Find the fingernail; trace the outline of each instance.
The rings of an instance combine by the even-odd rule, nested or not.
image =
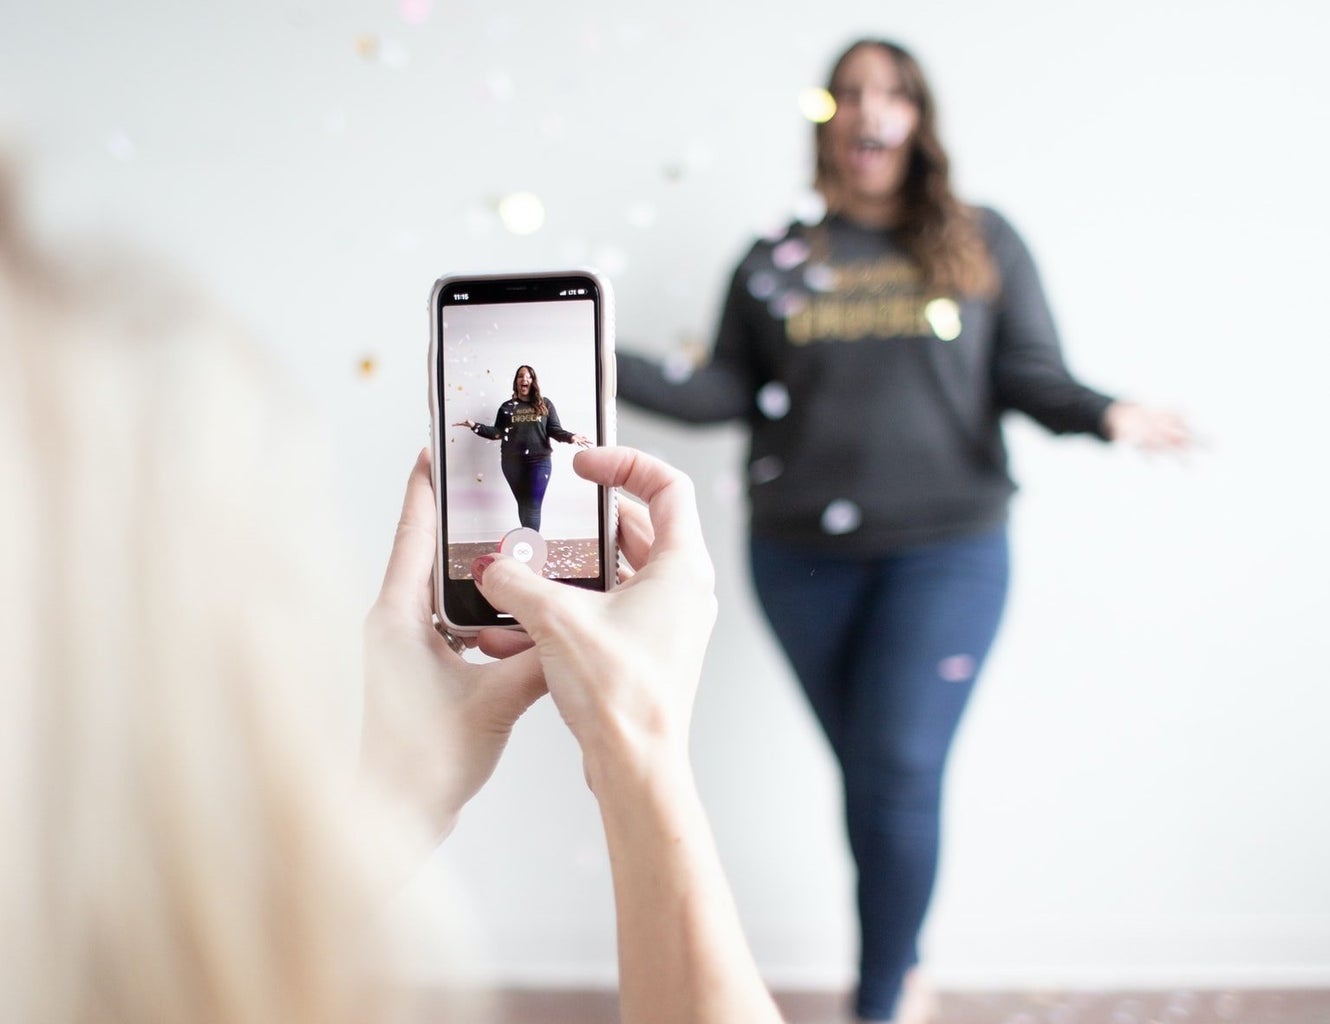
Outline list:
[[[472,561],[471,571],[476,583],[482,584],[484,571],[499,557],[495,554],[491,553],[478,557]]]

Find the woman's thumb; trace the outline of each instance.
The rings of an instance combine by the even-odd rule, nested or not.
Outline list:
[[[472,563],[472,574],[482,595],[495,609],[512,615],[531,632],[531,628],[540,622],[543,610],[551,600],[557,599],[562,588],[552,581],[545,579],[522,563],[509,556],[495,553],[482,556]]]

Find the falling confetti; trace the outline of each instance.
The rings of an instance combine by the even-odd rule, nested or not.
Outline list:
[[[848,499],[837,499],[826,506],[821,517],[821,525],[824,532],[833,535],[843,535],[852,532],[859,527],[862,521],[862,513],[858,505]]]
[[[776,296],[769,304],[769,308],[773,316],[782,319],[792,317],[802,312],[810,303],[807,295],[798,291],[787,291]]]
[[[836,112],[836,102],[832,95],[825,88],[811,87],[801,91],[798,102],[799,110],[804,117],[811,122],[821,124],[830,121]]]
[[[959,337],[961,329],[960,309],[956,302],[949,298],[937,298],[927,303],[924,312],[925,318],[939,340],[952,341]]]
[[[750,276],[747,286],[749,293],[756,299],[765,301],[775,294],[779,284],[777,277],[772,273],[765,271],[757,271]]]
[[[784,270],[790,270],[804,262],[809,258],[810,252],[809,246],[802,239],[790,238],[775,246],[772,252],[772,260],[777,269]]]
[[[778,381],[771,381],[766,384],[757,392],[756,399],[757,405],[764,416],[771,420],[778,420],[784,418],[790,410],[791,400],[788,388],[782,383]]]
[[[477,483],[484,483],[484,473],[476,473],[475,479]]]
[[[369,354],[360,358],[357,363],[357,371],[359,376],[363,379],[368,379],[372,377],[377,373],[378,367],[378,360]]]
[[[676,350],[667,355],[662,364],[662,375],[669,384],[682,384],[690,378],[695,371],[695,363],[684,351]]]
[[[398,10],[400,18],[404,23],[412,25],[421,25],[428,21],[432,12],[432,0],[401,0]]]
[[[504,197],[499,201],[497,211],[500,220],[508,231],[517,235],[529,235],[539,230],[544,223],[545,213],[543,204],[537,196],[529,192],[515,192]]]
[[[749,467],[749,478],[753,485],[758,486],[775,481],[783,472],[783,462],[779,457],[772,455],[757,458]]]
[[[938,675],[943,681],[956,683],[968,681],[974,676],[976,668],[975,660],[971,655],[959,654],[942,659],[938,666]]]
[[[123,162],[128,162],[136,156],[136,148],[132,140],[122,130],[116,130],[108,139],[106,143],[107,152],[114,158]]]
[[[807,189],[795,197],[792,206],[792,211],[796,220],[805,225],[811,225],[819,223],[825,218],[827,210],[825,197],[815,189]]]
[[[377,58],[379,50],[379,42],[378,37],[370,33],[362,33],[355,38],[354,45],[356,52],[362,59],[373,60]]]
[[[737,474],[733,472],[725,472],[716,477],[712,483],[712,491],[715,498],[722,505],[733,506],[741,500],[743,492],[743,486]]]
[[[804,282],[808,288],[814,291],[826,293],[835,291],[837,279],[836,271],[831,267],[824,264],[812,264],[805,269],[803,276]]]
[[[512,98],[516,91],[515,85],[511,76],[505,70],[494,70],[487,74],[484,85],[483,94],[487,99],[500,103],[505,102]]]

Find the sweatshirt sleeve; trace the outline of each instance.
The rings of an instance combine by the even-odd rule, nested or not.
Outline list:
[[[1000,277],[992,371],[994,394],[999,407],[1020,411],[1055,433],[1088,433],[1102,437],[1102,416],[1113,399],[1078,382],[1068,370],[1063,359],[1058,334],[1032,256],[1017,232],[997,212],[981,211],[987,236]]]
[[[491,440],[500,440],[507,418],[504,406],[500,406],[496,413],[495,424],[491,426],[477,421],[472,427],[472,431],[479,436]]]
[[[555,407],[552,401],[545,399],[547,410],[546,431],[548,436],[563,443],[572,443],[575,435],[562,427]]]
[[[667,373],[662,363],[632,353],[620,352],[617,357],[618,393],[620,398],[643,409],[695,424],[718,423],[746,417],[752,409],[756,390],[755,343],[741,267],[732,278],[714,348],[709,361],[681,379]]]

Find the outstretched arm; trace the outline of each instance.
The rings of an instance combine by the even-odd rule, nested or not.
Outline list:
[[[619,589],[603,594],[568,588],[542,578],[507,556],[484,556],[472,569],[487,601],[516,615],[534,642],[552,697],[583,751],[586,777],[598,801],[609,848],[617,907],[622,1013],[624,1024],[774,1024],[781,1019],[750,953],[692,775],[688,755],[689,724],[704,653],[715,618],[714,573],[703,543],[691,481],[665,464],[630,449],[614,448],[579,452],[574,467],[583,478],[640,495],[650,511],[625,501],[621,510],[621,549],[635,572]]]
[[[490,425],[474,421],[468,418],[453,424],[457,426],[463,426],[479,436],[491,440],[501,439],[503,431],[508,424],[510,417],[502,405],[497,412],[494,425]]]
[[[696,366],[683,359],[679,365],[665,364],[621,350],[617,356],[618,397],[645,410],[695,424],[719,423],[746,417],[753,411],[756,391],[767,381],[758,353],[757,336],[751,325],[756,314],[755,300],[748,294],[742,268],[734,275],[725,303],[713,352],[708,360]]]
[[[583,448],[591,447],[591,442],[585,435],[571,432],[563,428],[559,420],[557,412],[553,403],[546,398],[547,414],[546,429],[549,437],[564,443],[571,443]]]
[[[1147,452],[1186,451],[1195,446],[1196,439],[1187,421],[1176,411],[1124,401],[1115,401],[1105,410],[1102,423],[1102,434],[1111,441],[1131,444]]]

